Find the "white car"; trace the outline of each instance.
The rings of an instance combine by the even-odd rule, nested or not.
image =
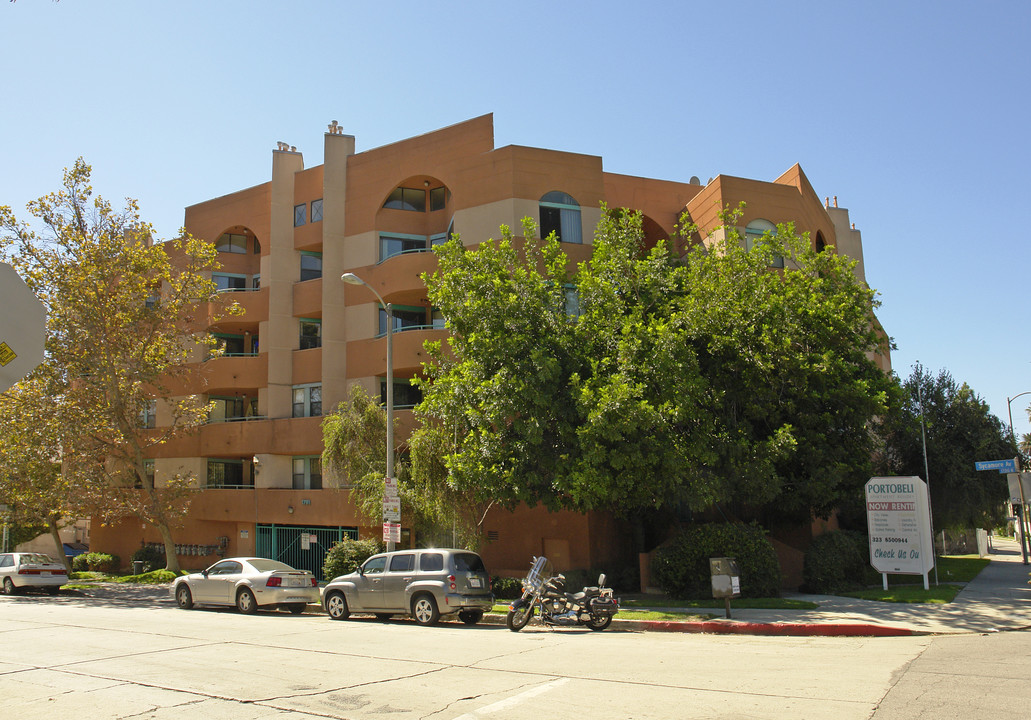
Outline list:
[[[230,606],[236,606],[241,613],[252,614],[260,608],[284,608],[295,614],[301,614],[309,603],[320,603],[320,594],[316,579],[310,572],[295,569],[284,563],[272,559],[253,557],[241,557],[221,560],[203,571],[176,578],[170,591],[181,609],[190,609],[196,604]]]
[[[57,594],[59,587],[67,583],[69,579],[65,566],[60,562],[42,553],[16,553],[0,554],[0,577],[2,581],[4,595],[16,595],[24,588],[41,588],[52,594]]]

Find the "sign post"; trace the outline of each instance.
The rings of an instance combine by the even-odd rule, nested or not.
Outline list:
[[[387,546],[387,551],[393,551],[395,543],[400,542],[400,522],[401,518],[399,492],[397,479],[392,477],[386,477],[382,504],[383,526],[383,539]]]
[[[1018,487],[1020,511],[1017,515],[1023,564],[1028,566],[1027,533],[1027,526],[1025,518],[1027,514],[1026,497],[1023,480],[1013,480],[1015,474],[1018,479],[1023,475],[1020,471],[1018,458],[1004,460],[988,461],[975,461],[975,470],[979,471],[988,470],[996,470],[1000,473],[1006,473],[1011,489],[1014,484]],[[1015,499],[1011,492],[1011,500]]]
[[[929,501],[926,483],[918,477],[874,477],[865,485],[871,564],[883,576],[883,586],[886,591],[888,574],[923,575],[924,589],[929,589],[929,572],[934,566],[934,552],[930,521]]]

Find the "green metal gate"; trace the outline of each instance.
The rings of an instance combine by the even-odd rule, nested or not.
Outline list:
[[[335,543],[345,538],[358,539],[357,527],[338,527],[334,528],[279,525],[256,525],[256,555],[281,561],[297,569],[303,569],[312,572],[318,581],[323,581],[323,566],[327,552]]]

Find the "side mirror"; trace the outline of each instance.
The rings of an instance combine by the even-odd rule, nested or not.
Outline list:
[[[601,573],[599,576],[598,581],[598,586],[600,587],[604,587],[606,577],[605,573]]]
[[[364,577],[365,573],[364,570],[364,566],[359,566],[357,570],[358,574],[363,577]]]
[[[208,578],[209,573],[207,568],[202,571],[202,575],[206,578]]]

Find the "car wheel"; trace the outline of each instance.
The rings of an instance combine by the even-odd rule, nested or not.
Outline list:
[[[14,584],[12,579],[9,577],[5,577],[3,584],[4,594],[11,596],[18,594],[19,590]]]
[[[427,626],[435,624],[438,620],[440,616],[435,600],[431,595],[423,593],[415,597],[412,602],[412,615],[416,622],[421,625]]]
[[[394,615],[390,613],[375,613],[376,618],[381,621],[386,621],[390,620]]]
[[[458,615],[459,619],[465,624],[470,625],[475,625],[483,618],[483,612],[479,610],[465,610],[459,612]]]
[[[193,608],[192,594],[187,584],[186,583],[182,583],[177,587],[175,596],[177,604],[181,609],[188,610]]]
[[[47,593],[52,596],[56,596],[59,592],[59,587],[57,586],[52,586],[47,588]]]
[[[248,588],[243,588],[238,593],[236,603],[239,612],[246,614],[254,614],[257,610],[257,604],[253,594]]]
[[[350,614],[346,599],[343,593],[339,592],[333,592],[326,598],[326,610],[331,620],[344,620],[348,618]]]
[[[286,606],[290,613],[295,614],[302,614],[306,608],[306,603],[291,603]]]

